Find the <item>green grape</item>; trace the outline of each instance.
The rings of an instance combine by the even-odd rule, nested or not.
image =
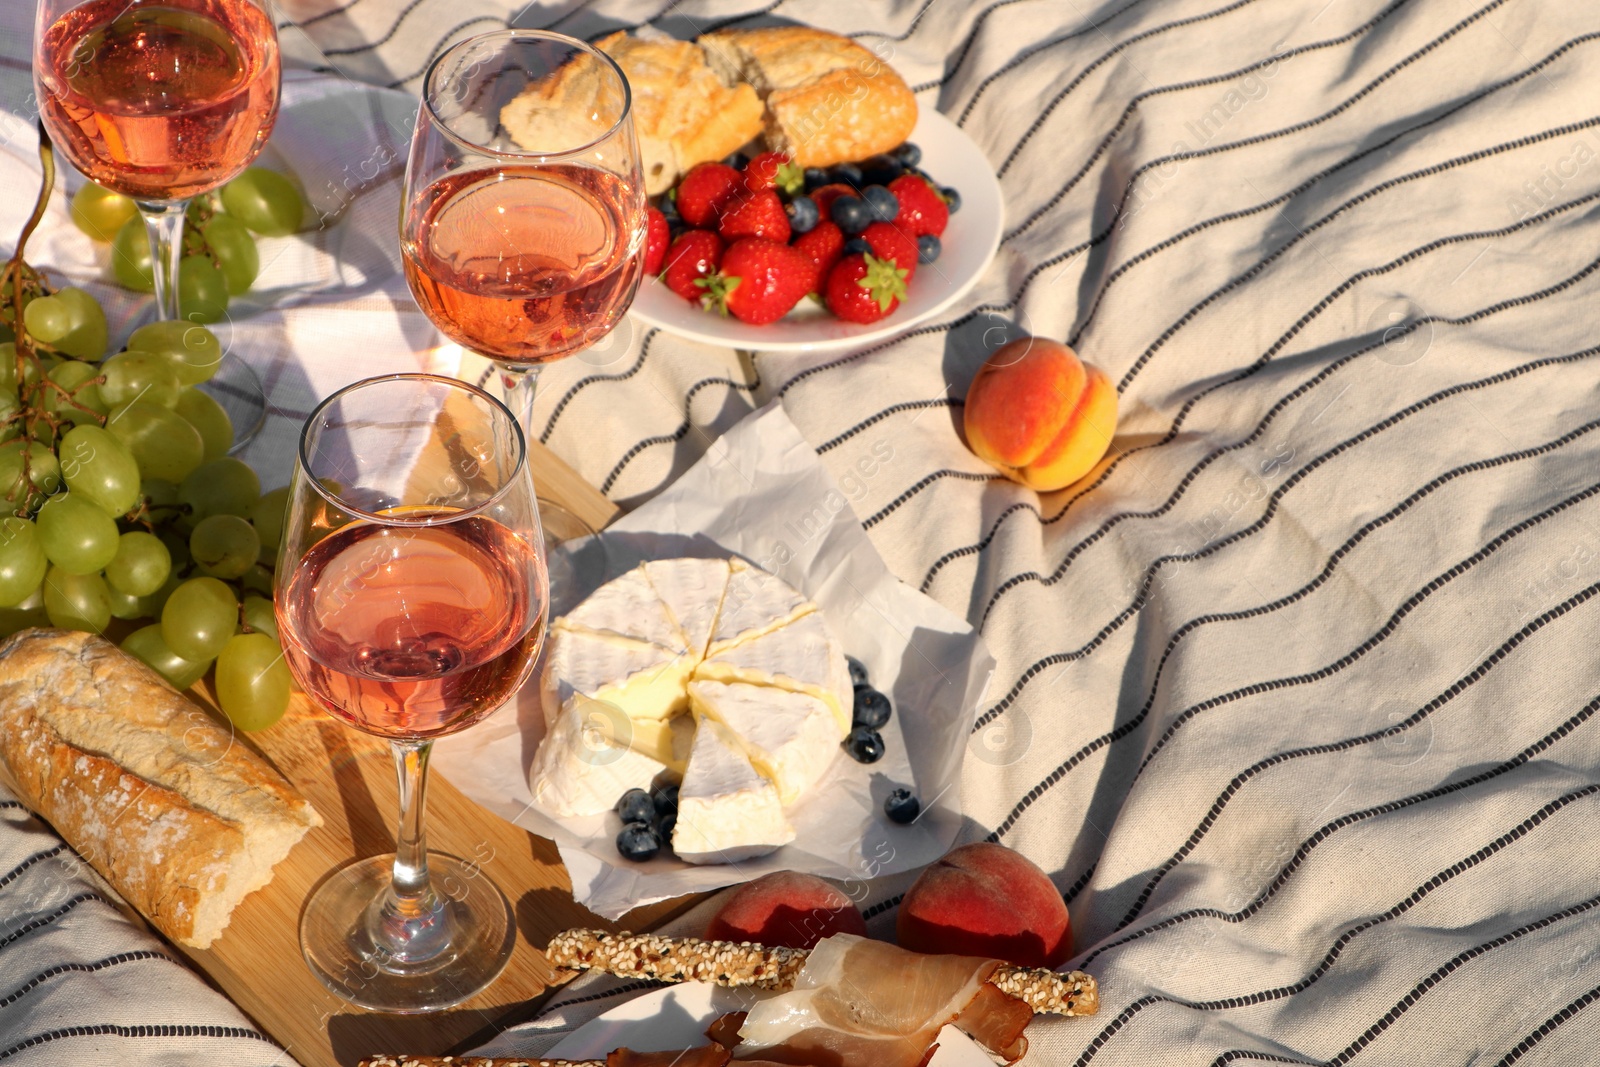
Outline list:
[[[242,587],[247,591],[259,593],[264,596],[273,596],[273,572],[259,563],[254,565],[246,571],[241,580]]]
[[[159,509],[172,508],[178,506],[178,485],[172,481],[160,479],[145,479],[141,484],[141,494],[146,498],[151,509]]]
[[[44,405],[47,410],[78,425],[99,423],[96,415],[107,415],[107,409],[100,395],[98,384],[93,384],[91,380],[99,374],[98,366],[75,359],[64,361],[50,371],[47,377],[72,395],[70,400],[55,389],[46,389]]]
[[[17,353],[14,341],[0,343],[0,392],[14,394],[18,388],[17,375]],[[39,369],[32,360],[25,360],[23,382],[27,384],[36,384],[40,378]]]
[[[8,637],[24,629],[32,627],[44,627],[51,624],[44,608],[43,592],[42,587],[21,604],[7,608],[0,608],[0,637]]]
[[[220,340],[206,326],[173,320],[148,323],[134,331],[126,343],[129,350],[160,352],[168,357],[181,384],[192,386],[210,379],[214,374],[223,356]]]
[[[210,257],[202,254],[183,257],[179,266],[178,288],[179,314],[183,320],[193,323],[210,323],[219,321],[224,317],[229,299],[226,279],[222,271]]]
[[[175,590],[183,583],[184,579],[174,573],[169,575],[159,590],[149,596],[137,598],[140,610],[135,617],[152,618],[159,619],[167,601]]]
[[[169,483],[179,483],[198,467],[204,459],[204,445],[198,430],[174,411],[141,400],[114,408],[106,423],[106,429],[123,444],[132,456],[142,478]],[[167,505],[174,505],[180,501],[175,486]]]
[[[171,557],[167,548],[156,535],[142,530],[125,532],[120,536],[118,553],[105,568],[105,578],[113,589],[135,597],[149,596],[159,590],[171,573]]]
[[[292,183],[282,175],[266,169],[252,167],[221,188],[221,198],[225,211],[257,234],[273,237],[287,236],[299,229],[304,209],[300,196]]]
[[[229,294],[238,295],[247,292],[255,281],[260,269],[260,260],[254,236],[238,219],[226,214],[218,214],[205,225],[203,232],[207,244],[215,255],[224,277]]]
[[[107,587],[109,595],[110,612],[113,619],[130,620],[141,618],[146,614],[142,607],[145,598],[135,597],[121,592],[108,582]]]
[[[179,656],[192,661],[211,660],[221,651],[235,631],[240,607],[229,587],[214,577],[201,577],[188,579],[174,590],[163,607],[161,617],[161,633],[169,648]]]
[[[180,501],[190,506],[192,519],[196,522],[212,515],[225,514],[247,517],[260,495],[259,478],[249,466],[234,457],[225,457],[203,463],[182,481],[179,491]]]
[[[117,355],[105,361],[100,370],[106,379],[100,386],[101,400],[111,409],[137,400],[170,409],[174,407],[182,389],[169,357],[159,353],[131,350]]]
[[[251,731],[265,729],[278,721],[287,709],[291,695],[292,677],[276,639],[264,633],[250,633],[232,636],[218,656],[216,663],[215,686],[219,704],[231,722],[241,730]]]
[[[233,426],[224,408],[211,396],[195,388],[186,388],[180,394],[175,411],[197,431],[204,445],[204,461],[225,457],[233,445]]]
[[[97,504],[75,493],[68,492],[50,497],[40,509],[36,521],[41,545],[51,563],[64,572],[75,575],[86,575],[101,571],[115,556],[120,543],[115,521]]]
[[[272,600],[264,596],[248,595],[244,598],[242,609],[243,620],[252,630],[270,635],[274,640],[278,640],[278,631],[274,605]]]
[[[157,535],[167,547],[172,560],[172,567],[175,573],[186,570],[193,564],[188,545],[188,531],[179,529],[177,523],[159,528]]]
[[[259,535],[263,548],[275,553],[280,543],[286,522],[289,497],[289,487],[279,487],[262,495],[251,510],[250,517]]]
[[[142,219],[132,218],[119,229],[113,241],[111,261],[114,275],[118,283],[127,288],[138,292],[153,293],[155,289],[155,277],[148,236]]]
[[[69,430],[63,438],[58,451],[60,465],[69,490],[98,504],[112,517],[119,517],[131,510],[138,501],[140,476],[134,456],[114,434],[96,425],[80,425]]]
[[[19,517],[0,518],[0,606],[14,606],[23,603],[37,591],[45,575],[48,564],[34,523]]]
[[[26,445],[27,467],[27,478],[31,478],[35,490],[30,492],[24,474],[24,441],[11,440],[0,444],[0,512],[19,513],[33,510],[42,495],[52,494],[61,487],[60,467],[55,454],[44,444],[34,442]]]
[[[81,231],[96,241],[110,242],[123,225],[138,218],[138,212],[133,200],[91,182],[78,190],[72,199],[70,210],[71,218]]]
[[[170,649],[163,638],[161,624],[152,624],[134,631],[120,644],[123,651],[137,658],[159,674],[177,690],[186,690],[202,678],[211,664],[210,659],[195,661],[183,659]]]
[[[41,296],[33,299],[24,306],[23,317],[28,333],[35,339],[46,344],[53,344],[70,333],[77,325],[73,309],[64,301],[55,296]]]
[[[210,516],[197,523],[189,539],[190,553],[202,574],[223,579],[241,578],[255,563],[260,547],[259,538],[253,526],[243,517],[223,514]]]
[[[64,629],[101,633],[109,624],[111,617],[111,601],[110,592],[103,578],[94,573],[73,574],[53,565],[48,571],[44,581],[44,607],[51,625]]]
[[[59,290],[55,297],[66,304],[73,313],[73,328],[67,335],[54,342],[54,347],[66,354],[80,359],[99,360],[105,355],[108,341],[108,326],[103,309],[91,294],[79,288],[69,287]]]

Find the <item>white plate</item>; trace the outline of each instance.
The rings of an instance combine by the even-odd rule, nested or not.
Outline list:
[[[936,262],[919,266],[906,300],[888,317],[874,324],[851,324],[838,319],[808,298],[781,320],[760,327],[705,311],[674,294],[658,278],[645,279],[630,310],[640,321],[694,341],[756,351],[839,351],[891,337],[943,311],[972,287],[995,254],[1002,233],[1003,211],[1000,186],[984,154],[965,132],[938,111],[924,107],[910,139],[924,151],[920,167],[942,185],[954,186],[961,194],[962,210],[952,215],[942,239],[943,252]]]
[[[703,1031],[721,1014],[745,1010],[760,994],[723,989],[702,983],[688,983],[654,990],[632,999],[580,1027],[544,1054],[544,1058],[577,1060],[602,1059],[611,1051],[622,1046],[640,1052],[686,1049],[709,1043]],[[939,1047],[929,1067],[994,1067],[988,1056],[962,1032],[946,1025],[938,1037]]]

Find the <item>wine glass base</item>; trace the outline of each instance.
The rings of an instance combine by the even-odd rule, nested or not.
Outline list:
[[[196,387],[218,403],[228,415],[234,430],[234,443],[228,453],[237,454],[258,434],[264,423],[266,411],[266,396],[260,379],[251,367],[236,355],[225,355],[218,364],[216,374]]]
[[[504,970],[515,942],[515,921],[509,902],[477,866],[431,851],[428,856],[431,882],[444,901],[444,917],[451,927],[448,947],[430,958],[408,963],[376,947],[368,933],[368,915],[391,886],[393,854],[357,860],[331,873],[310,895],[302,913],[300,932],[302,953],[313,974],[335,995],[357,1006],[376,1011],[403,1014],[431,1012],[457,1005],[485,989]]]

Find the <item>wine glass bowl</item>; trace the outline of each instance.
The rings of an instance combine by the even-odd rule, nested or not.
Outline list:
[[[33,70],[41,121],[59,151],[88,178],[135,201],[145,220],[153,257],[158,315],[177,318],[177,272],[185,207],[189,198],[216,189],[242,172],[264,147],[277,115],[281,75],[274,22],[259,0],[38,0]]]
[[[310,416],[302,433],[278,564],[277,614],[287,662],[306,693],[318,706],[357,730],[390,740],[399,777],[401,812],[396,854],[357,862],[335,872],[314,891],[302,914],[301,947],[314,973],[337,995],[368,1008],[400,1012],[437,1010],[467,999],[493,980],[507,960],[516,932],[507,900],[474,865],[426,853],[422,831],[425,772],[432,739],[466,729],[510,698],[530,674],[544,638],[549,588],[541,530],[520,427],[504,405],[467,382],[432,375],[404,374],[368,379],[334,394]]]
[[[571,355],[608,334],[626,313],[641,280],[646,201],[626,79],[610,57],[582,41],[543,31],[505,30],[470,38],[443,53],[427,71],[408,163],[401,219],[401,249],[407,281],[421,309],[448,338],[497,362],[525,429],[532,400],[533,377],[539,365]]]

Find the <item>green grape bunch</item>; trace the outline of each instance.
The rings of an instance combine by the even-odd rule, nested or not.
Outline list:
[[[182,691],[213,672],[213,689],[224,713],[241,730],[268,728],[287,710],[292,684],[273,618],[271,566],[283,531],[287,489],[264,493],[254,469],[231,455],[235,435],[227,411],[202,389],[224,358],[219,338],[196,321],[158,321],[135,330],[121,351],[110,355],[106,314],[91,294],[77,287],[57,287],[22,258],[27,239],[42,217],[54,176],[48,141],[40,147],[46,175],[39,201],[0,277],[0,637],[40,625],[102,633],[118,621],[153,620],[129,630],[121,646]],[[208,263],[218,270],[228,293],[247,289],[257,270],[250,230],[278,232],[288,223],[283,200],[247,182],[227,214],[207,214],[198,227],[209,250],[235,242],[236,250]],[[72,218],[91,235],[111,232],[123,199],[102,190],[73,198]]]
[[[250,290],[262,266],[255,237],[284,237],[298,230],[305,212],[304,202],[291,180],[266,168],[249,168],[215,193],[195,197],[187,209],[177,283],[180,316],[187,321],[206,324],[217,322],[224,316],[230,299]],[[111,274],[122,287],[145,293],[154,293],[154,271],[145,227],[133,200],[89,181],[71,199],[71,217],[79,229],[97,242],[111,244]]]

